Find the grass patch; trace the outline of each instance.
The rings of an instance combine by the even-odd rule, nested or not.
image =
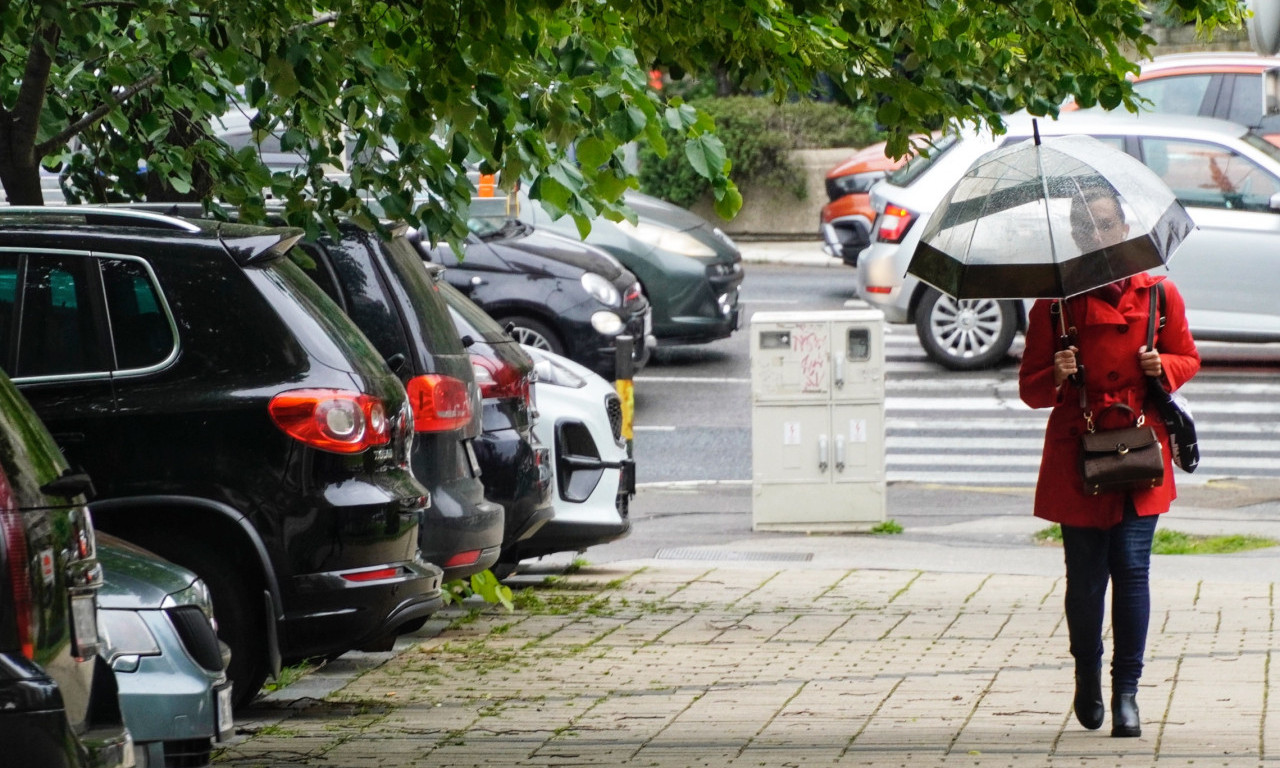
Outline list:
[[[1280,542],[1266,537],[1246,535],[1195,535],[1168,529],[1158,529],[1155,533],[1152,549],[1153,554],[1173,555],[1184,554],[1227,554],[1276,546]],[[1062,533],[1059,525],[1055,524],[1034,534],[1033,538],[1037,543],[1061,545],[1062,541]]]
[[[283,689],[296,682],[318,665],[308,661],[304,661],[295,665],[283,667],[277,679],[267,681],[262,688],[266,691],[273,692]]]
[[[874,535],[888,535],[901,534],[904,530],[902,526],[892,519],[888,519],[876,525],[870,529],[870,533]]]
[[[1227,554],[1276,546],[1277,541],[1265,537],[1241,535],[1197,536],[1171,530],[1157,530],[1153,544],[1153,554]]]

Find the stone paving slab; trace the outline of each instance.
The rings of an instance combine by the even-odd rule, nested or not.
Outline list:
[[[1152,631],[1139,701],[1144,717],[1144,737],[1122,740],[1081,729],[1070,712],[1072,672],[1061,614],[1061,576],[834,569],[773,570],[699,567],[591,568],[529,587],[515,613],[487,607],[474,617],[455,607],[424,629],[332,691],[320,692],[303,684],[268,697],[240,720],[240,733],[216,758],[220,766],[324,766],[336,768],[623,766],[732,768],[802,766],[1039,766],[1240,766],[1280,768],[1280,697],[1272,692],[1278,680],[1275,582],[1154,581]]]

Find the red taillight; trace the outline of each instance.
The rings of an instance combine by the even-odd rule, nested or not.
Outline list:
[[[269,404],[270,415],[277,425],[288,435],[314,448],[331,452],[346,454],[358,453],[374,446],[386,444],[390,441],[390,430],[384,406],[380,399],[370,395],[346,390],[305,389],[285,392],[274,397]]]
[[[400,572],[398,568],[394,567],[388,567],[371,570],[347,573],[341,575],[344,580],[358,583],[396,578]]]
[[[907,232],[917,215],[906,209],[895,205],[887,205],[883,213],[878,220],[878,226],[877,239],[882,242],[893,243],[899,243]]]
[[[529,377],[520,373],[518,370],[499,361],[472,353],[471,358],[477,381],[483,398],[518,398],[531,406],[531,390]]]
[[[14,604],[18,645],[26,658],[34,660],[34,645],[32,627],[33,606],[29,576],[29,556],[21,512],[6,510],[0,512],[0,534],[4,538],[7,552],[9,576]]]
[[[481,554],[481,550],[471,550],[454,554],[446,560],[443,567],[448,568],[452,568],[471,565],[475,563],[479,560]]]
[[[436,374],[427,374],[412,378],[408,383],[407,388],[414,417],[415,430],[419,432],[432,432],[453,430],[466,425],[472,418],[470,401],[465,383],[455,378]]]

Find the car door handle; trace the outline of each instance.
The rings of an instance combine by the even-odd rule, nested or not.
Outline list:
[[[819,463],[818,467],[820,472],[826,472],[829,464],[829,445],[828,436],[824,434],[819,436],[818,440],[819,458]]]

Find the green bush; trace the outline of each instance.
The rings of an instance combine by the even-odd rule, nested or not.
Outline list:
[[[765,186],[788,190],[800,200],[807,194],[803,177],[790,161],[789,152],[796,149],[863,146],[882,140],[871,109],[854,109],[830,103],[807,101],[777,103],[768,98],[749,97],[701,98],[690,103],[714,118],[716,134],[724,145],[731,164],[730,178],[739,186]],[[695,172],[684,157],[684,142],[669,128],[665,135],[669,152],[664,159],[646,145],[642,145],[639,155],[639,178],[642,191],[685,207],[690,207],[710,191],[710,184]]]

